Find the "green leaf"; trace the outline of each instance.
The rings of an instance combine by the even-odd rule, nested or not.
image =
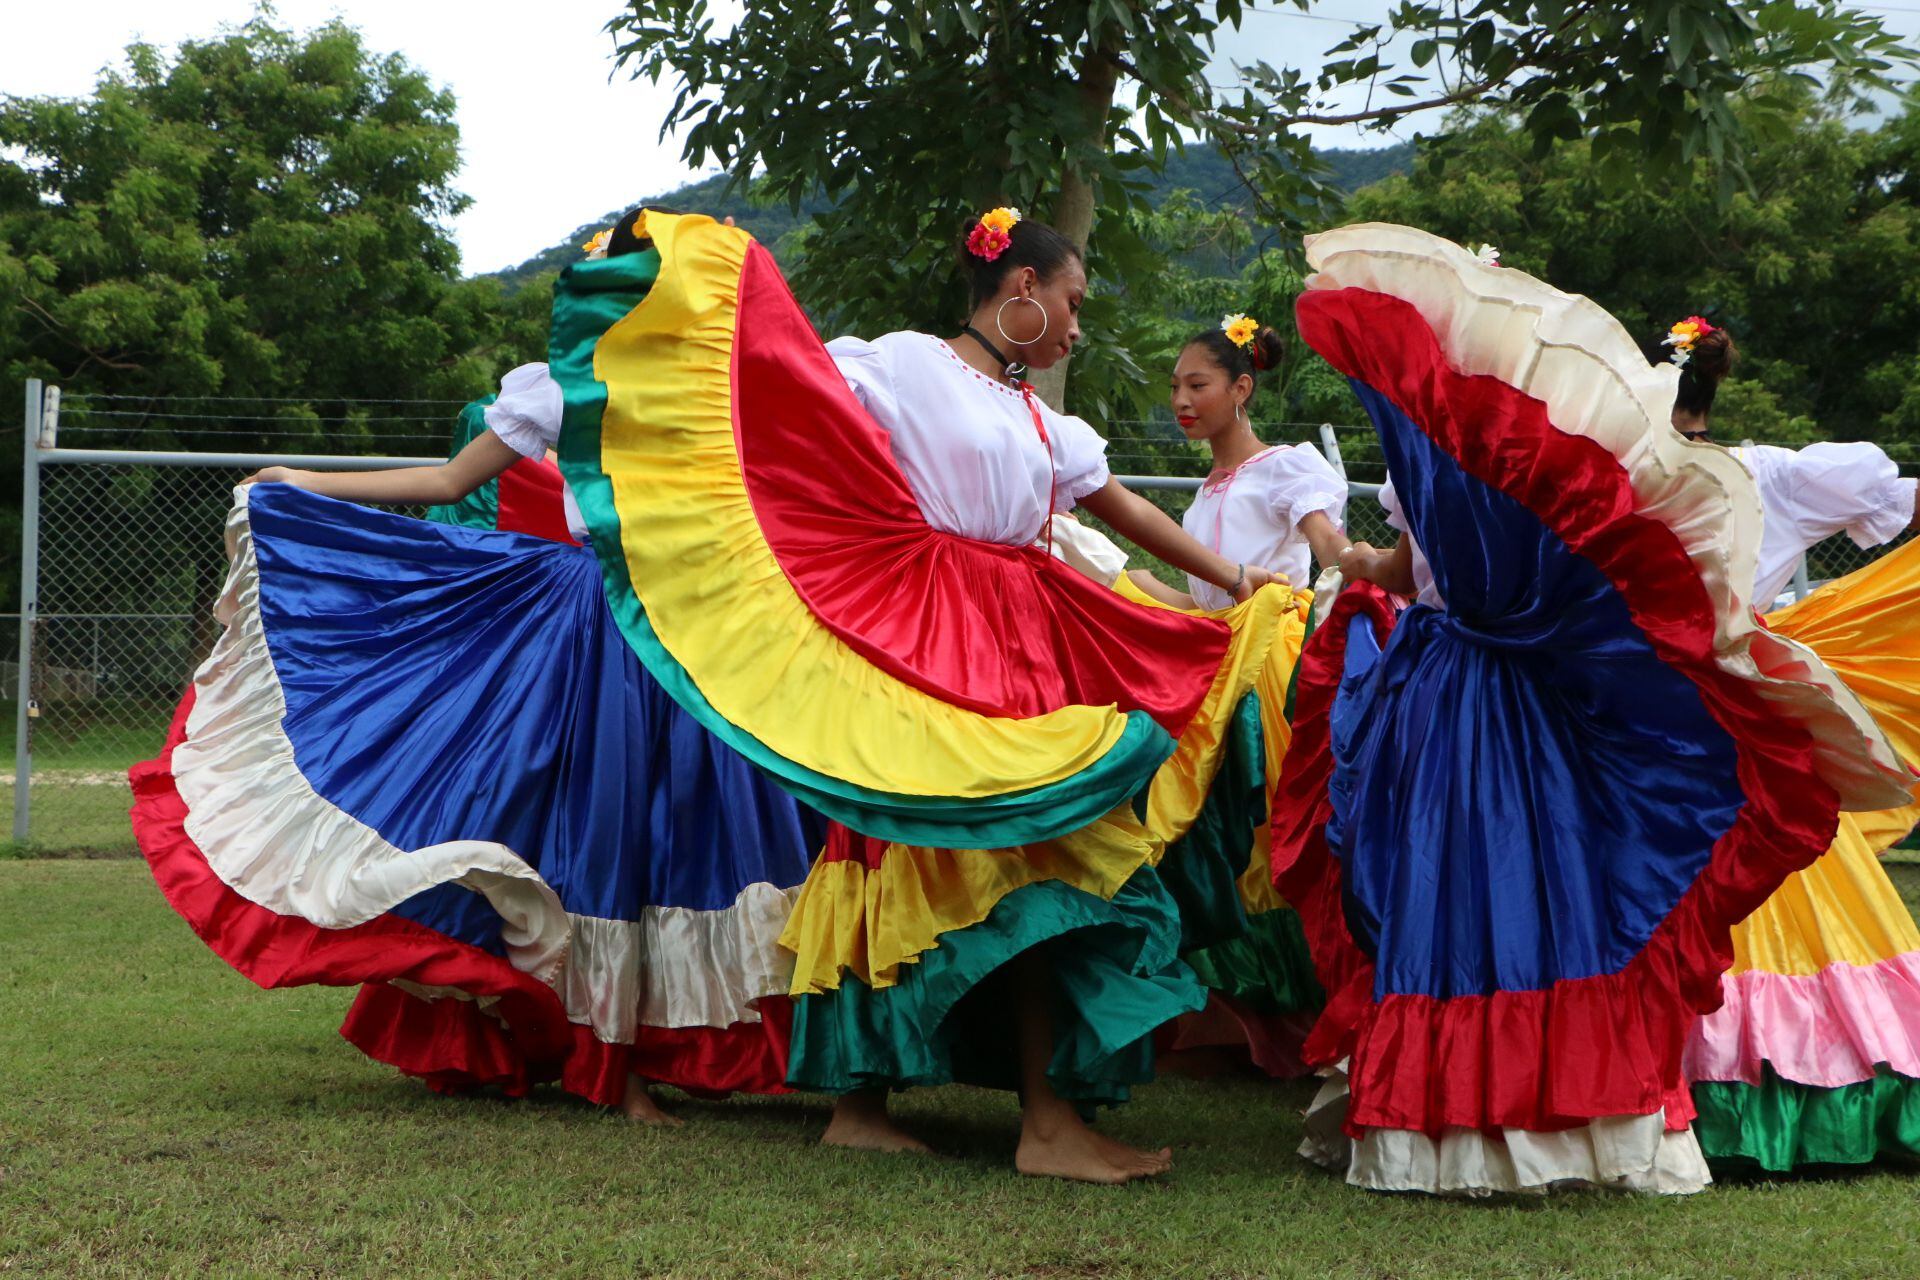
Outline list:
[[[1696,16],[1685,0],[1681,0],[1669,10],[1668,32],[1669,58],[1675,66],[1686,64],[1691,56],[1699,29]]]
[[[1731,46],[1725,29],[1717,19],[1709,16],[1703,16],[1699,21],[1700,34],[1714,58],[1724,61],[1731,56]]]

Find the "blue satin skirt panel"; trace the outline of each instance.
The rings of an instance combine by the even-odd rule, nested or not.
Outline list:
[[[250,500],[266,636],[286,704],[285,724],[300,771],[322,797],[405,849],[465,838],[501,842],[533,866],[576,914],[633,921],[644,906],[724,909],[750,883],[799,884],[822,840],[817,818],[686,715],[645,671],[615,626],[591,551],[543,539],[406,518],[272,484],[255,488]],[[400,913],[482,946],[491,913],[478,895],[445,886],[412,899]]]
[[[1416,605],[1403,614],[1383,648],[1355,629],[1332,715],[1335,767],[1328,844],[1343,865],[1348,919],[1376,962],[1376,993],[1447,997],[1545,989],[1557,981],[1618,972],[1639,952],[1697,875],[1742,806],[1733,741],[1708,713],[1691,681],[1659,659],[1613,584],[1518,502],[1469,475],[1382,395],[1355,383],[1381,438],[1409,524],[1432,567],[1446,609]]]

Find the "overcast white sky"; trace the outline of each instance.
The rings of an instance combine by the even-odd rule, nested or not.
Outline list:
[[[361,29],[374,52],[399,52],[455,93],[465,163],[458,184],[475,201],[453,226],[468,273],[515,265],[593,217],[680,185],[693,175],[680,161],[677,141],[657,142],[658,125],[674,89],[613,75],[612,41],[602,28],[621,6],[613,0],[275,0],[279,23],[302,30],[339,16]],[[254,0],[86,0],[83,22],[72,8],[36,0],[8,0],[0,14],[0,93],[26,96],[87,94],[100,71],[136,39],[167,46],[242,22],[254,13]],[[1342,37],[1342,19],[1378,17],[1389,0],[1326,0],[1309,16],[1278,5],[1249,13],[1239,34],[1223,29],[1214,83],[1232,83],[1231,63],[1264,59],[1277,65],[1318,66],[1320,52]],[[1890,0],[1870,7],[1911,38],[1920,30],[1920,0]],[[1383,137],[1350,130],[1320,131],[1324,145],[1381,145]],[[716,17],[740,12],[740,0],[713,0]]]

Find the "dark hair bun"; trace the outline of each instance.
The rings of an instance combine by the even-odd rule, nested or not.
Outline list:
[[[1266,371],[1275,368],[1281,361],[1284,355],[1284,343],[1279,333],[1270,326],[1261,326],[1248,344],[1248,355],[1253,368],[1260,371]]]
[[[644,251],[653,247],[652,238],[640,234],[645,214],[652,213],[677,216],[684,215],[685,210],[658,204],[640,204],[621,214],[614,224],[607,248],[607,256],[612,257]]]
[[[1022,218],[1011,227],[1008,246],[991,260],[975,255],[969,247],[969,240],[981,221],[977,216],[965,221],[956,245],[958,261],[962,272],[968,279],[971,305],[976,308],[996,294],[1005,278],[1020,268],[1031,267],[1041,281],[1049,280],[1070,262],[1084,262],[1083,254],[1071,241],[1048,225],[1031,218]]]
[[[1723,328],[1717,328],[1695,340],[1686,366],[1698,377],[1718,382],[1726,377],[1740,354],[1730,334]]]

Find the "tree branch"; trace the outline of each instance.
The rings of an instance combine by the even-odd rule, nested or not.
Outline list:
[[[50,334],[86,355],[88,359],[111,369],[126,371],[136,371],[145,369],[143,364],[118,361],[100,353],[71,336],[66,326],[32,298],[22,297],[20,309],[33,315]]]
[[[1560,60],[1548,54],[1548,42],[1562,36],[1591,11],[1597,0],[1586,0],[1573,8],[1549,31],[1538,29],[1528,32],[1518,44],[1522,47],[1512,66],[1501,76],[1483,78],[1422,101],[1395,104],[1343,114],[1303,113],[1265,116],[1258,124],[1225,119],[1213,108],[1197,109],[1184,96],[1173,99],[1190,119],[1242,137],[1257,138],[1294,125],[1338,126],[1396,119],[1408,115],[1472,102],[1512,81],[1523,72],[1545,68]],[[1122,62],[1122,68],[1139,80],[1139,73]]]
[[[1237,131],[1253,137],[1276,129],[1293,125],[1346,125],[1391,118],[1474,101],[1505,82],[1507,78],[1478,81],[1454,91],[1422,101],[1386,106],[1338,115],[1325,115],[1309,113],[1270,116],[1260,125],[1244,125],[1229,121],[1222,122]]]

